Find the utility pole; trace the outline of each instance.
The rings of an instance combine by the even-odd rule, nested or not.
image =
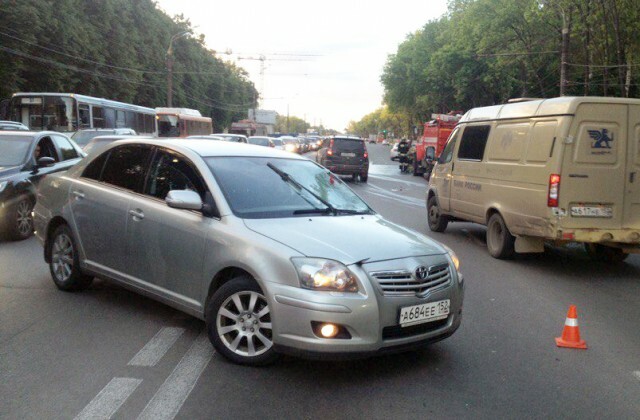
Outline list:
[[[566,92],[566,87],[567,83],[566,72],[568,51],[569,43],[569,29],[567,23],[567,18],[564,10],[560,6],[561,9],[563,25],[562,30],[561,62],[560,77],[560,96],[565,96]]]
[[[191,31],[185,31],[173,35],[170,40],[170,41],[166,55],[167,61],[167,71],[168,69],[167,78],[167,107],[172,108],[172,95],[173,85],[172,81],[173,57],[173,53],[172,46],[175,39],[188,35]]]

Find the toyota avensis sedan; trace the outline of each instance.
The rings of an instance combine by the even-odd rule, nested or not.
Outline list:
[[[401,350],[447,338],[460,326],[463,297],[463,277],[458,271],[458,259],[450,249],[420,234],[385,220],[326,168],[294,154],[251,145],[201,140],[122,140],[109,144],[105,151],[87,158],[63,175],[48,176],[40,185],[34,220],[55,285],[61,290],[79,290],[88,287],[94,276],[113,281],[204,320],[215,350],[236,363],[256,365],[272,362],[280,352],[334,358]]]

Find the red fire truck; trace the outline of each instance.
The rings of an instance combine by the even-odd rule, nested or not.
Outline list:
[[[435,161],[439,156],[446,144],[448,138],[453,129],[461,118],[463,113],[460,111],[452,111],[447,114],[431,114],[431,120],[425,123],[422,137],[414,144],[414,151],[410,154],[413,166],[413,175],[425,175],[428,180]]]

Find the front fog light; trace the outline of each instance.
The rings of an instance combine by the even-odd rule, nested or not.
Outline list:
[[[326,291],[349,292],[358,292],[358,286],[356,278],[346,266],[339,262],[331,260],[311,258],[293,258],[292,260],[297,270],[299,276],[301,287],[314,290]]]
[[[311,322],[312,329],[315,335],[320,338],[331,339],[352,339],[351,335],[345,327],[337,324],[314,321]]]

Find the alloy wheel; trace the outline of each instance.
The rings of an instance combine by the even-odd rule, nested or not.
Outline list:
[[[21,236],[28,236],[33,230],[33,222],[31,214],[31,206],[28,200],[23,200],[18,204],[17,211],[17,218],[16,222],[18,231]]]
[[[70,277],[72,273],[74,257],[73,245],[68,235],[63,233],[57,236],[53,244],[52,251],[51,262],[54,274],[59,282],[66,282]]]
[[[254,357],[265,353],[273,346],[272,335],[272,327],[268,302],[262,294],[254,291],[241,291],[233,294],[226,299],[218,311],[216,319],[216,330],[219,337],[225,346],[235,354],[246,357]]]

